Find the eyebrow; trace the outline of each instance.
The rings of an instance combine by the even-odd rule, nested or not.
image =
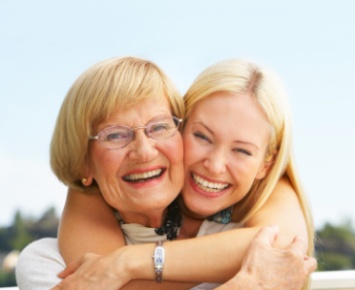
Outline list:
[[[257,151],[258,150],[260,149],[259,146],[258,146],[255,144],[254,143],[242,140],[234,140],[233,143],[249,145],[255,147]],[[215,136],[214,132],[206,125],[201,121],[194,121],[193,124],[199,124],[203,126],[208,132],[214,136]]]
[[[241,141],[237,140],[233,142],[235,143],[239,143],[249,145],[253,147],[258,151],[259,151],[259,146],[256,145],[256,144],[246,141]]]
[[[121,126],[132,127],[129,125],[124,124],[120,123],[116,123],[108,122],[106,123],[102,123],[98,126],[96,127],[100,128],[100,127],[102,128],[98,131],[101,131],[107,128],[117,126]],[[146,124],[141,125],[141,126],[145,126],[150,123],[156,121],[172,116],[174,115],[162,114],[160,115],[158,115],[149,120]]]

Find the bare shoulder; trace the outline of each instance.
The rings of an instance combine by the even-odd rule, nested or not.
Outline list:
[[[296,192],[294,188],[290,182],[287,178],[281,178],[277,183],[267,202],[274,202],[278,201],[282,202],[286,202],[288,201],[294,203],[294,202],[298,203],[298,197]]]
[[[271,221],[278,222],[284,219],[289,216],[289,213],[300,210],[300,205],[298,199],[297,194],[291,183],[285,178],[281,178],[277,183],[274,189],[270,195],[260,208],[250,219],[248,224],[257,221],[258,225],[262,221],[262,225],[269,225],[264,223],[265,221],[269,222]]]
[[[275,224],[279,226],[280,232],[277,242],[278,247],[283,248],[287,246],[293,240],[295,236],[302,236],[306,238],[307,236],[305,220],[296,191],[288,180],[283,178],[279,180],[273,191],[269,197],[259,210],[247,221],[246,226],[257,227],[267,226],[271,224]]]

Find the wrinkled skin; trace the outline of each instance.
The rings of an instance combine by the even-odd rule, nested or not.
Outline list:
[[[285,250],[281,250],[271,247],[278,233],[278,228],[272,226],[261,229],[251,244],[249,249],[243,261],[241,271],[233,278],[217,288],[215,290],[231,290],[242,289],[247,290],[251,289],[256,290],[297,290],[301,289],[306,279],[317,267],[317,261],[312,257],[305,256],[307,246],[304,240],[300,238],[296,238],[290,246]]]

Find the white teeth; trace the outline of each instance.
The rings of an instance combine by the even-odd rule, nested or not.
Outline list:
[[[227,183],[213,183],[206,180],[194,174],[192,174],[193,179],[197,186],[201,188],[203,190],[207,192],[217,192],[223,190],[229,186],[229,184]]]
[[[134,181],[151,178],[157,176],[161,174],[162,170],[163,169],[156,169],[158,170],[153,170],[148,172],[132,174],[128,175],[127,174],[124,178],[125,180]]]

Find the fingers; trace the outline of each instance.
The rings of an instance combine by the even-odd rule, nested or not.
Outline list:
[[[308,257],[308,256],[303,260],[305,261],[304,265],[305,263],[305,268],[308,274],[310,274],[316,270],[317,268],[317,260],[315,258],[311,257]]]
[[[99,256],[99,255],[91,253],[86,253],[81,257],[73,261],[62,271],[56,275],[60,278],[65,278],[70,275],[74,273],[79,267],[87,261],[94,258]]]
[[[256,236],[254,240],[259,242],[264,243],[271,246],[279,233],[279,229],[277,225],[270,225],[270,226],[260,229]]]
[[[62,289],[61,283],[59,283],[59,284],[50,289],[51,290],[58,290]]]
[[[62,271],[58,273],[58,277],[63,279],[75,272],[79,267],[82,263],[82,259],[81,258],[72,262]]]
[[[288,249],[293,252],[297,255],[301,257],[303,257],[304,263],[304,267],[307,273],[309,274],[315,271],[317,267],[317,261],[316,259],[312,257],[306,256],[307,250],[307,243],[305,239],[301,237],[296,237],[293,242],[289,247]]]
[[[306,254],[307,250],[307,243],[305,239],[301,237],[295,237],[294,241],[291,244],[288,248],[290,250],[302,256]]]

